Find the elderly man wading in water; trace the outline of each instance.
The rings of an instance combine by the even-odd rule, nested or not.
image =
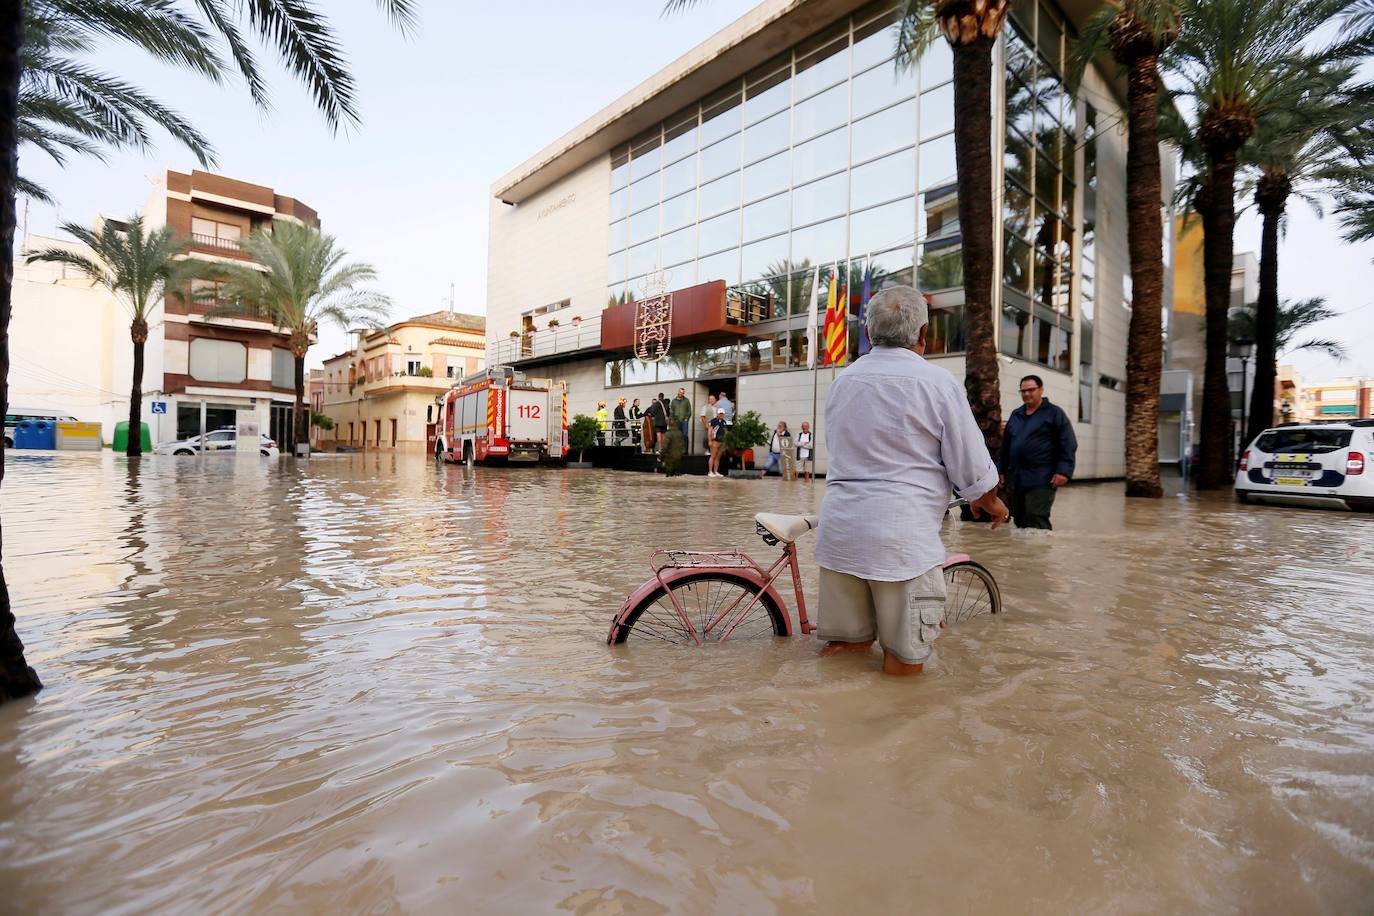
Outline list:
[[[995,494],[999,477],[961,386],[950,373],[923,360],[929,311],[919,292],[904,286],[881,290],[868,305],[866,327],[873,349],[840,374],[830,388],[824,411],[828,466],[816,554],[820,572],[819,638],[827,641],[821,656],[868,651],[876,637],[884,651],[884,671],[890,674],[919,674],[939,633],[945,603],[944,550],[938,534],[952,489],[968,500],[976,512],[989,514],[995,528],[1008,518],[1007,509]]]

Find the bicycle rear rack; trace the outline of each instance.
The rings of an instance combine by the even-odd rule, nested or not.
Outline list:
[[[674,549],[661,549],[654,552],[650,559],[651,568],[657,573],[670,568],[694,568],[723,567],[746,568],[762,572],[758,564],[737,548],[728,550],[718,551],[701,551]]]

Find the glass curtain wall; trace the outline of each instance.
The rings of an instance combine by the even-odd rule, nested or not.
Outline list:
[[[1073,264],[1076,189],[1076,105],[1065,86],[1067,43],[1062,20],[1042,3],[1018,2],[1005,28],[1005,110],[1007,126],[1004,151],[1002,352],[1064,372],[1070,372],[1073,329]]]
[[[1091,103],[1086,103],[1082,144],[1084,157],[1082,209],[1082,242],[1080,255],[1079,338],[1079,402],[1078,419],[1082,422],[1091,422],[1094,414],[1093,405],[1095,382],[1093,371],[1093,332],[1096,307],[1096,235],[1098,174],[1097,169],[1097,111]]]
[[[718,279],[766,299],[765,318],[733,357],[740,372],[805,367],[804,324],[817,266],[822,310],[833,281],[848,295],[851,318],[857,318],[866,271],[871,290],[916,281],[928,292],[958,292],[961,284],[953,130],[952,60],[945,41],[936,41],[916,68],[899,69],[894,62],[899,15],[890,3],[875,4],[799,44],[742,79],[724,87],[612,154],[608,299],[612,305],[643,297],[645,274],[662,268],[672,289]],[[962,350],[964,334],[961,306],[933,314],[931,353]],[[850,357],[858,351],[857,326],[851,320]],[[616,360],[615,375],[624,380],[633,371]],[[720,355],[711,350],[710,371],[720,373]],[[683,372],[701,372],[690,358]]]

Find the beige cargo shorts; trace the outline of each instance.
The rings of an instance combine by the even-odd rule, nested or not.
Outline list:
[[[930,656],[934,640],[940,635],[946,597],[946,586],[942,566],[937,566],[910,580],[890,582],[864,579],[824,568],[820,569],[820,600],[816,635],[820,640],[849,643],[878,640],[882,648],[906,664],[924,664]]]

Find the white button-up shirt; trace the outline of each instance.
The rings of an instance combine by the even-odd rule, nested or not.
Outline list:
[[[826,484],[815,558],[821,567],[867,579],[900,582],[920,575],[943,562],[945,552],[938,533],[952,490],[972,500],[995,488],[999,477],[960,383],[947,371],[932,365],[911,350],[878,346],[840,373],[830,388],[825,409],[825,438],[828,454]]]

